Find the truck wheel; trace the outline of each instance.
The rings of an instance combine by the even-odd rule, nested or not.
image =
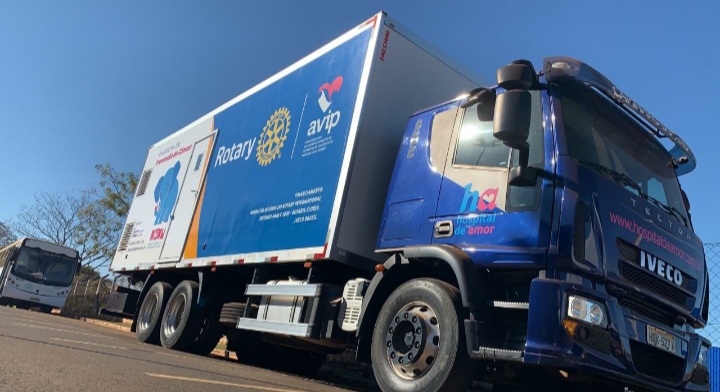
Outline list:
[[[229,303],[225,303],[220,311],[219,322],[224,325],[231,329],[235,329],[239,319],[244,313],[246,305],[245,303],[237,302],[231,302]]]
[[[171,295],[162,318],[162,322],[160,330],[160,342],[163,347],[183,351],[190,351],[199,335],[204,317],[203,311],[197,303],[199,287],[198,283],[193,281],[185,280],[178,285]]]
[[[371,359],[377,382],[383,391],[465,391],[473,377],[474,367],[465,347],[465,336],[464,329],[461,324],[465,318],[458,289],[443,281],[432,279],[415,279],[402,284],[388,297],[379,314],[373,333],[371,348]]]
[[[309,352],[297,349],[287,348],[281,348],[278,351],[280,356],[275,358],[274,358],[277,362],[278,358],[282,358],[277,365],[277,370],[288,372],[303,376],[311,376],[315,375],[325,362],[326,357],[326,353],[319,353]]]
[[[200,355],[207,356],[214,350],[222,336],[222,326],[219,322],[220,313],[220,309],[209,309],[206,314],[205,319],[197,338],[192,347],[191,352]]]
[[[286,347],[263,342],[260,344],[259,349],[254,352],[251,364],[266,368],[283,372],[292,373],[303,376],[312,376],[319,370],[324,363],[326,357],[326,353],[316,353],[294,348]]]
[[[137,340],[143,343],[156,344],[160,343],[159,333],[161,322],[161,317],[163,314],[172,290],[172,286],[165,282],[156,282],[148,291],[139,310],[136,329]]]

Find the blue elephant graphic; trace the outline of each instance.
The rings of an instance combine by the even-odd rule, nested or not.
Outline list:
[[[169,168],[167,172],[160,178],[154,189],[154,199],[156,203],[155,210],[155,219],[154,226],[169,221],[174,206],[177,200],[179,189],[179,183],[177,178],[181,167],[180,162],[177,162],[173,167]]]

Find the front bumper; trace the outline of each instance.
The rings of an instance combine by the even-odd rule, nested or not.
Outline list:
[[[636,317],[628,310],[621,307],[616,298],[602,292],[574,283],[543,278],[535,278],[531,284],[526,346],[520,358],[500,358],[560,371],[571,377],[591,378],[626,386],[637,386],[662,391],[708,391],[707,368],[695,364],[703,339],[697,334],[676,330]],[[570,294],[578,295],[604,303],[607,308],[608,328],[602,328],[580,323],[574,328],[563,323],[567,313],[567,299]],[[657,348],[647,342],[647,328],[649,324],[671,334],[675,341],[675,350],[671,353]],[[466,328],[468,336],[475,334],[478,329]],[[470,352],[477,351],[476,347],[467,347]]]

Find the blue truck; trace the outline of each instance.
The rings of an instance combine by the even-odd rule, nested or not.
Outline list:
[[[589,65],[567,57],[548,57],[538,72],[529,61],[519,60],[498,68],[496,84],[488,88],[381,12],[359,26],[191,124],[151,146],[111,269],[143,287],[116,292],[103,312],[134,318],[133,329],[140,341],[197,354],[209,354],[222,334],[242,362],[306,374],[317,371],[327,355],[353,349],[358,361],[369,362],[382,391],[463,391],[475,380],[527,390],[549,389],[708,391],[708,341],[695,331],[707,324],[709,303],[708,278],[702,243],[693,231],[689,202],[677,179],[695,168],[696,160],[686,143]]]

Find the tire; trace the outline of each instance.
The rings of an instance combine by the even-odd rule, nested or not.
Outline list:
[[[281,361],[278,367],[279,370],[288,372],[303,376],[311,376],[315,375],[325,362],[326,354],[322,353],[308,352],[296,349],[286,348],[281,348],[280,353],[286,359]]]
[[[201,330],[205,315],[203,310],[197,303],[199,288],[198,282],[186,280],[180,283],[175,289],[169,299],[163,315],[159,334],[160,336],[160,342],[163,347],[176,350],[191,352]]]
[[[245,303],[237,302],[232,302],[224,304],[220,312],[219,318],[219,322],[225,326],[233,329],[236,327],[238,320],[244,313],[245,307]]]
[[[165,282],[156,282],[148,291],[145,297],[138,313],[136,329],[137,340],[143,343],[156,344],[160,344],[160,338],[159,334],[161,323],[161,318],[163,314],[169,298],[173,289],[171,285]]]
[[[204,356],[208,355],[214,350],[222,336],[223,326],[219,323],[220,309],[209,309],[206,313],[205,318],[197,337],[190,351],[193,353]]]
[[[259,349],[254,352],[250,364],[278,371],[297,374],[303,376],[312,376],[321,368],[326,358],[326,354],[310,352],[298,349],[275,345],[270,343],[262,342]]]
[[[383,391],[426,391],[430,392],[441,391],[457,392],[466,390],[473,378],[475,367],[467,352],[463,325],[465,312],[462,306],[458,289],[448,283],[434,279],[415,279],[402,284],[390,295],[383,305],[376,321],[371,344],[371,360],[377,382]]]
[[[261,362],[262,362],[264,350],[268,345],[261,341],[261,333],[254,331],[231,329],[227,331],[226,336],[228,341],[227,350],[235,352],[238,362],[248,365],[255,365],[262,366]]]

